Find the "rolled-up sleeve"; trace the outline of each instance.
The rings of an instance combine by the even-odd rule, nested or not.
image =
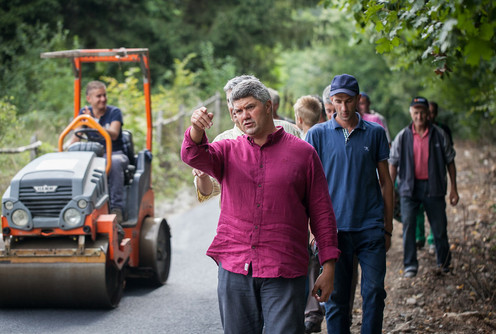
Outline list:
[[[208,143],[208,139],[204,133],[201,144],[197,144],[192,140],[190,135],[191,127],[189,127],[185,133],[181,149],[181,160],[193,168],[196,168],[220,180],[222,173],[222,159],[220,151],[215,149],[212,145]]]
[[[196,175],[194,178],[194,185],[196,190],[197,196],[197,198],[199,202],[203,202],[207,200],[220,194],[220,185],[216,179],[210,176],[209,177],[211,180],[213,187],[212,193],[208,195],[203,195],[198,188],[198,184],[197,183],[198,178]]]

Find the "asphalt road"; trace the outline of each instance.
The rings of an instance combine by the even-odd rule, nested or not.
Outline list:
[[[65,334],[112,333],[139,333],[208,334],[222,333],[216,294],[217,276],[217,266],[205,253],[214,235],[219,213],[219,205],[217,197],[184,213],[166,218],[171,228],[172,240],[172,259],[170,275],[166,285],[157,289],[145,288],[135,283],[128,284],[118,308],[111,310],[49,309],[0,309],[0,327],[2,333],[30,334],[35,333]]]

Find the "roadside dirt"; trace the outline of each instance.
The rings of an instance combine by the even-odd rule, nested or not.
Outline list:
[[[430,253],[427,245],[417,252],[420,266],[418,275],[414,278],[403,278],[402,226],[400,222],[394,221],[393,245],[387,256],[388,269],[385,283],[387,294],[383,333],[496,333],[496,153],[494,145],[480,145],[456,142],[455,146],[456,150],[457,180],[460,201],[456,207],[448,206],[447,211],[449,224],[448,231],[452,254],[452,271],[447,274],[440,274],[436,269],[435,255]],[[358,287],[355,301],[352,333],[360,333],[361,317],[361,299]],[[429,229],[426,219],[426,237]]]

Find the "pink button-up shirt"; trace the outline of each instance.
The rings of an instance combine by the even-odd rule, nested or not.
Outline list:
[[[232,140],[227,139],[209,144],[205,135],[200,145],[195,144],[190,137],[190,128],[186,131],[181,152],[181,156],[184,162],[215,177],[221,183],[221,211],[216,235],[207,252],[216,262],[221,262],[223,268],[234,273],[247,274],[251,264],[253,277],[271,278],[276,277],[292,278],[306,275],[308,266],[308,217],[319,248],[320,263],[339,257],[336,222],[328,190],[326,178],[319,157],[311,145],[279,129],[269,136],[266,143],[260,147],[249,137],[245,135]]]
[[[429,128],[426,128],[422,136],[415,131],[415,126],[412,126],[413,138],[413,150],[414,160],[415,174],[415,178],[419,180],[428,180],[428,170],[429,148]]]

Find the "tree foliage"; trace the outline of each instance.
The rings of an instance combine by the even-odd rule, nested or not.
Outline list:
[[[494,81],[496,70],[496,3],[491,0],[455,0],[451,1],[439,0],[382,1],[366,0],[322,0],[325,6],[339,8],[353,17],[359,29],[356,34],[357,39],[369,39],[375,43],[377,52],[387,55],[392,68],[410,68],[423,64],[433,69],[431,76],[438,76],[433,79],[423,79],[432,93],[443,93],[434,96],[438,99],[442,99],[451,110],[469,117],[464,124],[474,130],[474,135],[489,124],[496,124],[496,87]],[[456,97],[448,101],[447,96]]]
[[[344,9],[353,15],[362,32],[366,32],[374,39],[378,53],[391,52],[397,48],[401,52],[407,50],[408,54],[403,54],[406,60],[412,61],[431,60],[438,74],[449,71],[460,62],[476,67],[483,62],[495,62],[496,38],[495,34],[496,24],[494,18],[496,14],[496,4],[491,0],[456,0],[452,1],[438,0],[417,0],[405,1],[395,0],[389,1],[357,0],[341,1],[334,3],[329,0],[324,0],[325,5],[336,5]]]

